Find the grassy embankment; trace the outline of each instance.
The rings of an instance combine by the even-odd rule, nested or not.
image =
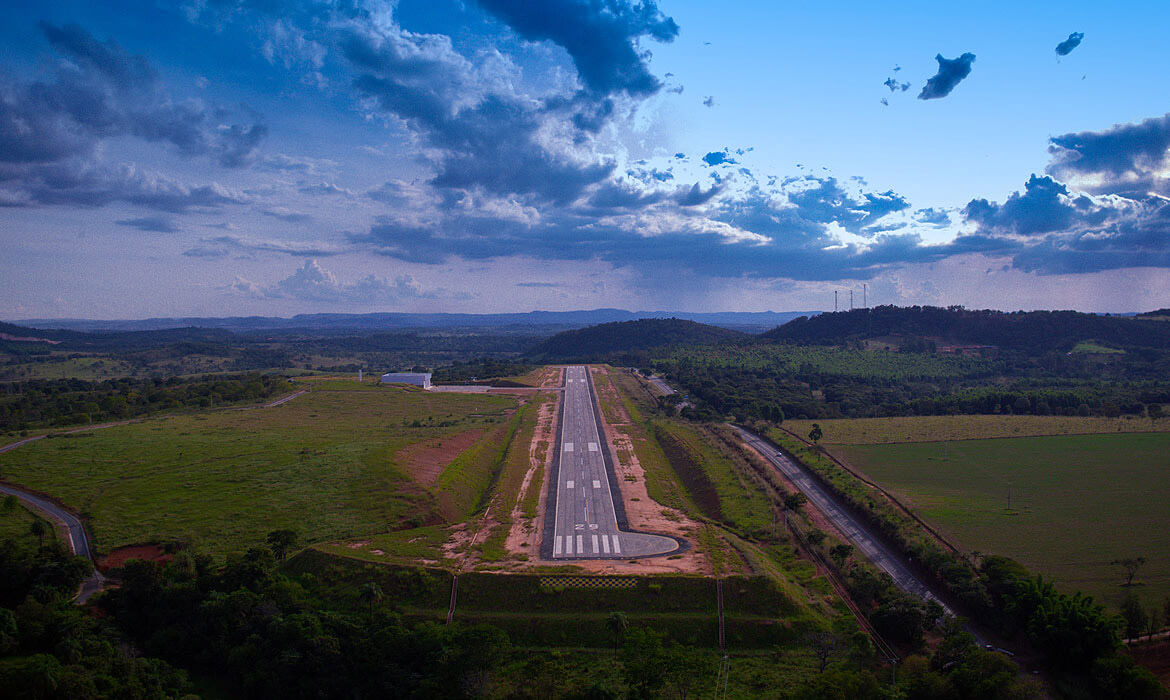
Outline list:
[[[1170,453],[1170,433],[1133,433],[875,445],[834,446],[829,448],[888,489],[940,531],[966,549],[1009,556],[1057,583],[1062,589],[1083,591],[1115,608],[1127,592],[1135,592],[1147,605],[1160,604],[1170,592],[1170,531],[1166,527],[1170,485],[1166,478],[1166,455]],[[1124,570],[1110,561],[1141,556],[1147,559],[1132,587],[1124,587]]]
[[[823,433],[822,443],[828,445],[872,444],[1065,435],[1108,433],[1155,432],[1170,431],[1170,417],[1155,420],[1128,416],[1119,418],[1015,415],[950,415],[940,416],[807,420],[787,420],[782,427],[805,439],[815,422],[821,426]]]
[[[780,532],[772,521],[777,489],[764,481],[739,451],[731,451],[716,433],[721,429],[653,415],[652,400],[635,377],[614,371],[598,382],[602,388],[608,380],[618,391],[621,407],[631,421],[615,428],[629,436],[636,456],[644,469],[648,494],[653,500],[679,510],[702,524],[696,545],[708,554],[717,575],[746,574],[770,576],[792,599],[806,603],[815,614],[830,617],[851,615],[812,563],[798,557],[786,533]],[[606,397],[608,392],[599,387],[607,421],[622,414]]]
[[[280,528],[295,528],[306,543],[357,537],[440,521],[437,499],[394,466],[393,454],[406,445],[475,428],[506,423],[504,412],[516,404],[512,397],[429,393],[386,388],[375,391],[353,391],[344,383],[316,383],[310,393],[274,409],[217,412],[166,417],[70,436],[43,440],[0,455],[0,474],[5,480],[50,494],[88,516],[96,550],[102,552],[133,543],[185,540],[196,542],[201,549],[220,556],[262,543],[267,532]]]

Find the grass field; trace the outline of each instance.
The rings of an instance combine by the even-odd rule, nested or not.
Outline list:
[[[15,497],[0,497],[0,540],[14,540],[34,546],[39,544],[38,538],[32,534],[31,527],[34,520],[43,520],[19,503]],[[46,543],[56,535],[51,523],[44,521],[47,525],[45,539]]]
[[[784,428],[806,439],[814,422],[819,424],[823,432],[822,443],[830,445],[853,444],[872,444],[1080,434],[1147,432],[1170,432],[1170,417],[1153,420],[1148,418],[1126,417],[1121,418],[1014,415],[955,415],[951,416],[937,416],[809,420],[790,420],[783,423]]]
[[[1170,433],[1070,436],[836,447],[831,449],[901,498],[924,518],[967,549],[1010,556],[1069,590],[1080,590],[1115,607],[1129,589],[1138,594],[1146,604],[1161,603],[1170,593],[1170,484],[1167,476]],[[1115,559],[1142,556],[1148,559],[1132,589],[1123,588],[1123,569],[1109,563]]]
[[[100,553],[132,543],[193,539],[202,550],[221,556],[263,542],[266,533],[277,528],[295,528],[306,542],[368,536],[437,520],[435,498],[395,466],[394,452],[411,443],[508,420],[502,414],[516,404],[514,398],[502,396],[443,394],[386,388],[379,391],[315,390],[277,408],[172,416],[72,436],[46,439],[0,455],[0,476],[10,482],[45,492],[89,516],[95,547]]]

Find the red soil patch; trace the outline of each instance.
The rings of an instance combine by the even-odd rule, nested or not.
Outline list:
[[[444,468],[460,454],[472,446],[484,433],[484,429],[475,429],[439,438],[431,439],[405,447],[395,454],[395,461],[416,481],[428,487],[433,485]]]
[[[1170,688],[1170,639],[1160,639],[1155,641],[1132,645],[1126,648],[1123,653],[1129,654],[1138,664],[1150,670],[1164,686]]]
[[[121,568],[127,561],[134,559],[164,563],[172,560],[172,555],[163,552],[162,548],[157,545],[132,545],[113,550],[107,555],[98,561],[97,568],[102,571],[107,571],[111,569]]]

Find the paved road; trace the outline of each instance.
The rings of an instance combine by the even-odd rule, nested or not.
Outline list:
[[[602,439],[592,380],[586,367],[574,366],[566,368],[558,444],[559,458],[554,468],[556,484],[550,492],[554,497],[547,507],[554,510],[554,527],[545,529],[546,547],[554,560],[577,559],[626,559],[667,554],[680,548],[678,541],[666,536],[631,532],[621,529],[613,498],[620,498],[612,465],[606,457],[606,445]]]
[[[93,563],[93,557],[83,523],[75,515],[46,499],[0,483],[0,493],[13,495],[32,509],[38,511],[51,519],[64,524],[68,532],[70,547],[74,554],[88,558]],[[79,602],[83,602],[100,589],[105,579],[95,568],[93,574],[82,583],[78,598]],[[16,446],[23,443],[17,443],[9,448]]]
[[[308,392],[308,390],[301,390],[278,399],[263,406],[263,408],[271,408],[279,406]]]
[[[647,381],[660,391],[664,395],[671,395],[677,393],[677,391],[668,385],[662,378],[656,376],[647,377]]]
[[[742,439],[781,471],[856,547],[868,559],[888,574],[900,588],[925,600],[937,602],[948,615],[954,615],[953,611],[914,573],[907,567],[899,556],[883,544],[874,536],[850,513],[839,507],[820,483],[800,465],[791,460],[775,447],[753,433],[735,426]]]

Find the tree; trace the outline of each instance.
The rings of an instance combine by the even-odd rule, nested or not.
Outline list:
[[[267,542],[274,556],[278,560],[283,561],[286,557],[289,550],[296,546],[298,539],[298,535],[296,531],[288,529],[282,529],[270,532],[267,536]]]
[[[606,626],[612,636],[614,645],[614,655],[617,656],[618,650],[622,644],[629,625],[628,619],[624,613],[620,612],[611,612],[606,620]]]
[[[785,495],[783,502],[785,509],[793,511],[799,511],[801,507],[807,503],[807,497],[802,493],[794,493]]]
[[[1162,621],[1163,625],[1170,626],[1170,596],[1167,596],[1163,604],[1162,617]]]
[[[1128,587],[1133,585],[1133,581],[1137,572],[1147,561],[1143,556],[1129,558],[1115,559],[1110,564],[1123,567],[1126,573],[1126,581],[1123,585]]]
[[[854,546],[847,544],[838,544],[829,549],[829,555],[830,557],[839,568],[843,567],[845,563],[854,550]]]
[[[841,640],[839,636],[829,631],[817,631],[806,636],[806,644],[812,651],[818,662],[818,672],[823,674],[828,665],[836,655],[841,645]]]
[[[370,581],[361,586],[359,590],[359,598],[368,605],[371,614],[375,605],[383,600],[384,596],[383,592],[376,582]]]
[[[1141,604],[1136,595],[1129,593],[1122,602],[1121,607],[1121,613],[1125,623],[1125,636],[1128,638],[1136,638],[1141,636],[1145,631],[1147,621],[1145,612]]]
[[[827,536],[825,532],[814,527],[810,532],[807,533],[807,539],[810,545],[815,546],[819,546],[824,541]]]
[[[823,432],[821,428],[818,423],[814,423],[808,437],[814,444],[818,444],[823,437]]]
[[[1160,419],[1163,415],[1163,408],[1161,404],[1155,403],[1147,405],[1147,410],[1148,416],[1152,419]]]
[[[38,538],[39,546],[44,548],[44,541],[45,537],[48,532],[48,528],[43,520],[36,518],[30,523],[30,533]]]

